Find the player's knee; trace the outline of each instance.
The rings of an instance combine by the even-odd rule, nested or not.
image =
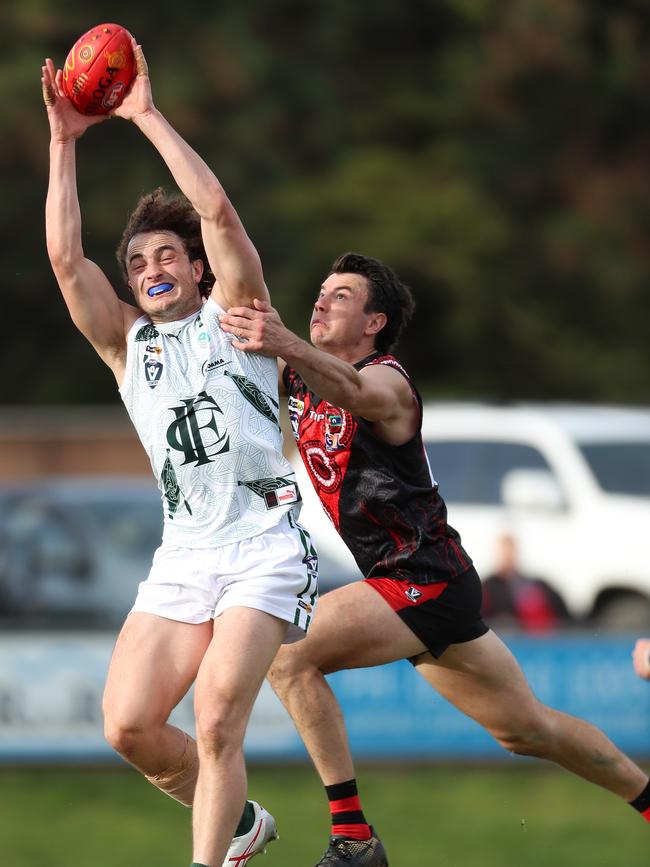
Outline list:
[[[297,653],[295,646],[289,645],[281,648],[275,658],[266,677],[273,689],[280,698],[287,694],[308,675],[313,666],[301,654]]]
[[[104,735],[107,742],[117,753],[130,762],[137,763],[137,759],[148,739],[146,731],[139,725],[116,720],[107,715],[104,721]]]
[[[224,701],[217,706],[199,710],[196,717],[196,728],[197,740],[204,752],[213,756],[220,756],[227,752],[239,750],[242,745],[246,719],[248,715],[243,708],[238,708],[235,704]]]
[[[492,731],[492,735],[503,748],[513,754],[534,757],[544,757],[547,752],[548,740],[545,728],[540,719],[532,718],[520,722],[504,730]]]

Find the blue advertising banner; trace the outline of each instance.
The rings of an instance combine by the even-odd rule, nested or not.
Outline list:
[[[343,708],[352,749],[356,757],[498,758],[507,754],[479,725],[458,711],[437,694],[409,663],[401,662],[375,669],[340,672],[331,676],[330,682]],[[538,698],[551,707],[582,718],[598,726],[625,752],[639,757],[650,756],[650,682],[641,681],[632,671],[631,652],[634,642],[630,636],[616,637],[569,636],[539,639],[506,635],[504,639],[518,660]]]
[[[44,634],[0,636],[0,762],[35,761],[113,761],[118,759],[102,737],[101,693],[115,636],[108,635]],[[406,661],[376,668],[339,672],[328,678],[343,708],[353,753],[358,759],[444,759],[505,758],[509,755],[479,726],[443,700]],[[512,636],[505,639],[519,661],[536,694],[545,704],[595,723],[626,753],[641,758],[650,758],[650,683],[637,678],[630,663],[634,637],[571,636],[537,639]],[[246,752],[250,759],[278,760],[306,758],[306,753],[287,713],[266,683],[255,705],[246,738]],[[193,709],[191,692],[174,711],[172,721],[186,730],[193,731]]]

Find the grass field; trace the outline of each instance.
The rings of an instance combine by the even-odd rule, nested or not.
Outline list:
[[[366,814],[376,824],[388,852],[391,867],[579,867],[647,867],[650,863],[650,827],[620,800],[555,768],[518,762],[510,767],[429,766],[360,767],[359,776]],[[5,867],[188,867],[190,860],[190,813],[163,796],[126,767],[91,769],[0,769],[0,863]],[[314,773],[306,766],[257,767],[249,771],[250,794],[270,809],[277,819],[281,838],[270,846],[267,854],[250,862],[258,867],[313,867],[324,850],[329,830],[325,796]]]

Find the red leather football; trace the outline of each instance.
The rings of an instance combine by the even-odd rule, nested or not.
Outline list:
[[[88,115],[106,114],[121,103],[136,73],[130,33],[118,24],[106,23],[95,26],[77,40],[67,56],[63,70],[63,90],[80,113]]]

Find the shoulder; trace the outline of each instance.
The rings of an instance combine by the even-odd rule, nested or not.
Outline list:
[[[359,373],[369,382],[390,390],[395,396],[402,410],[406,410],[420,416],[422,408],[422,400],[412,380],[407,372],[393,355],[379,355],[358,366]]]

